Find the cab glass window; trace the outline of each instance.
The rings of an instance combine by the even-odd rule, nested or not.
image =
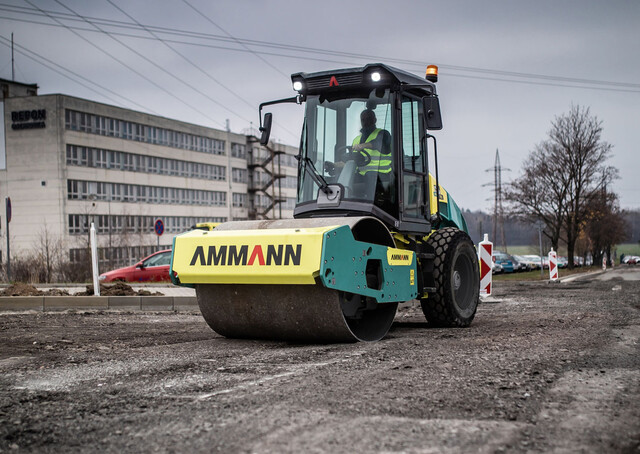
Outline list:
[[[420,124],[421,110],[419,109],[420,103],[416,100],[408,98],[403,98],[402,107],[402,129],[403,151],[403,163],[404,169],[410,170],[416,172],[424,173],[425,169],[425,160],[423,156],[421,136],[425,133],[420,131]]]
[[[417,219],[424,218],[425,209],[425,181],[426,159],[422,146],[423,142],[422,137],[424,133],[420,126],[422,122],[420,105],[419,101],[408,97],[403,97],[401,108],[402,136],[403,188],[403,217]]]
[[[389,90],[376,89],[366,93],[347,93],[331,98],[316,95],[308,97],[305,116],[305,126],[301,143],[300,182],[298,197],[298,204],[316,201],[319,187],[314,172],[329,184],[339,184],[344,188],[343,199],[376,204],[387,211],[393,212],[395,208],[395,172],[390,169],[393,165],[392,116],[392,105]],[[366,143],[372,144],[362,152],[358,150],[353,154],[353,144],[364,145]],[[368,110],[368,118],[373,118],[373,122],[363,126],[362,114]],[[365,150],[376,147],[381,149],[372,156]]]

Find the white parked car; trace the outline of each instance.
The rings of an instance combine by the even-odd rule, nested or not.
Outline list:
[[[540,256],[534,255],[525,255],[527,256],[523,256],[531,263],[535,265],[536,266],[532,269],[540,269],[542,261],[541,260]]]
[[[524,270],[529,271],[534,270],[540,267],[540,263],[539,258],[530,258],[533,256],[519,255],[512,256],[522,265],[524,265]]]

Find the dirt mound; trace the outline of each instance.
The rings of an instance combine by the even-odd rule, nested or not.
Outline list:
[[[0,294],[2,296],[40,296],[44,293],[40,291],[35,287],[29,284],[21,283],[15,283],[3,290]]]
[[[32,285],[24,283],[15,283],[7,287],[4,291],[0,291],[0,296],[69,296],[69,292],[65,290],[55,289],[51,289],[44,292],[38,289]]]
[[[146,290],[142,290],[142,289],[137,292],[138,297],[139,296],[164,296],[164,294],[160,292],[153,292]]]
[[[57,289],[51,289],[44,292],[29,284],[23,283],[14,283],[5,289],[0,291],[0,296],[90,296],[94,295],[93,285],[88,285],[85,291],[70,295],[67,290]],[[100,292],[101,296],[162,296],[163,294],[159,292],[153,292],[142,289],[138,291],[134,290],[131,286],[125,283],[119,282],[111,285],[100,284]]]
[[[48,296],[70,296],[69,292],[66,290],[55,289],[51,289],[43,293],[43,295]]]
[[[162,293],[156,292],[153,293],[146,290],[135,291],[130,285],[122,282],[118,282],[112,285],[100,284],[100,296],[137,296],[162,295]],[[88,285],[85,292],[76,293],[79,296],[89,296],[94,295],[94,289],[93,285]]]

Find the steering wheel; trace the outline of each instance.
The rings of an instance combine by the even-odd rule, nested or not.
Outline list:
[[[353,151],[353,146],[349,145],[345,146],[341,146],[336,149],[336,153],[344,150],[348,150],[350,152],[345,156],[345,160],[354,160],[359,167],[367,166],[371,161],[371,157],[369,153],[364,149],[357,151]]]
[[[359,167],[363,167],[367,165],[371,162],[372,159],[370,154],[364,149],[363,149],[356,152],[352,152],[352,154],[357,154],[362,158],[355,158],[360,160],[362,162],[357,162],[357,163]]]

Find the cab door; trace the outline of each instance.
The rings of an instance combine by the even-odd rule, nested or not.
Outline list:
[[[400,215],[403,223],[422,224],[428,229],[426,188],[428,170],[425,146],[425,130],[423,126],[423,112],[421,99],[405,95],[401,99],[400,125],[401,137],[401,155],[402,180],[401,203],[402,209]],[[415,230],[420,230],[420,226],[415,226]]]

